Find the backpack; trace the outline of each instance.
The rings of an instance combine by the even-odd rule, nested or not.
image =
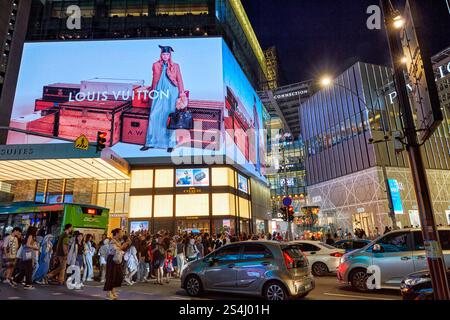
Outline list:
[[[198,249],[197,249],[195,244],[188,244],[187,247],[187,257],[192,258],[190,257],[195,257],[197,255],[198,251]]]

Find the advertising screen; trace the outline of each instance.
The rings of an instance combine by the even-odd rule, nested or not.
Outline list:
[[[206,169],[176,169],[176,186],[179,187],[203,186],[209,186],[209,171],[206,167]]]
[[[248,179],[244,177],[243,176],[238,174],[238,189],[243,192],[248,193]]]
[[[66,143],[59,138],[74,140],[83,134],[94,144],[99,130],[106,133],[106,146],[132,164],[134,159],[151,158],[166,159],[180,165],[187,156],[201,158],[203,163],[214,163],[225,156],[256,175],[261,175],[265,167],[264,156],[265,144],[262,117],[262,104],[233,55],[221,38],[200,39],[196,38],[170,39],[33,42],[25,44],[13,107],[10,126],[50,136],[43,137],[10,131],[7,144]]]
[[[131,222],[130,223],[130,233],[133,232],[141,232],[147,230],[149,230],[149,222],[147,221],[133,221]]]

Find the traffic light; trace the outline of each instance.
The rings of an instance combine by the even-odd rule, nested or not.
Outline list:
[[[281,219],[284,221],[288,221],[287,210],[287,208],[285,207],[281,207],[283,208],[280,208],[281,215]]]
[[[97,136],[96,152],[101,152],[106,146],[106,140],[107,142],[106,136],[107,138],[107,134],[106,132],[98,131]]]
[[[291,222],[294,220],[294,210],[293,206],[289,206],[287,209],[288,213],[288,221]]]

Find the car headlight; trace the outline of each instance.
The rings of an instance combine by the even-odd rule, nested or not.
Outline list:
[[[413,286],[417,285],[421,283],[429,282],[431,280],[428,278],[409,278],[405,280],[404,279],[404,284],[408,286]]]

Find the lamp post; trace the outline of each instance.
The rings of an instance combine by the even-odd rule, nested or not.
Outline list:
[[[373,139],[369,139],[369,144],[376,144],[378,153],[380,156],[383,179],[385,183],[385,187],[388,201],[389,213],[389,217],[391,218],[394,229],[398,229],[394,208],[392,201],[391,191],[390,189],[386,167],[384,161],[383,153],[379,149],[377,144],[388,141],[389,137],[385,136],[385,139],[383,140],[374,141]],[[335,82],[330,76],[325,76],[320,80],[320,84],[324,87],[329,87],[333,85],[344,89],[352,94],[363,104],[366,109],[368,109],[368,105],[360,96],[360,95],[349,88],[345,86]],[[379,105],[379,97],[385,92],[380,90],[376,98],[378,107]],[[387,87],[389,85],[394,82],[391,82],[386,85]]]

